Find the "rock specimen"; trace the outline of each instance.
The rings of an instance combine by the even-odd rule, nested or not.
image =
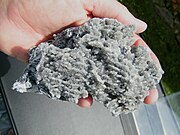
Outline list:
[[[22,77],[20,77],[14,84],[12,88],[20,92],[33,92],[46,95],[53,99],[73,102],[77,103],[79,98],[84,98],[91,94],[95,100],[103,104],[113,115],[117,116],[122,113],[127,113],[135,110],[148,94],[148,90],[155,88],[162,76],[163,70],[157,66],[151,58],[146,48],[142,46],[131,46],[133,39],[135,29],[133,25],[125,26],[116,20],[105,18],[103,19],[95,18],[90,20],[82,26],[69,28],[54,36],[53,39],[43,43],[32,49],[29,53],[30,59]]]

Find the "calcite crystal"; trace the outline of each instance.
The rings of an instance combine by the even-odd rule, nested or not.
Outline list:
[[[33,92],[43,94],[53,99],[73,102],[77,103],[79,98],[86,98],[88,94],[92,95],[95,100],[103,104],[113,115],[117,116],[122,113],[127,113],[135,110],[148,94],[148,90],[155,88],[162,76],[163,71],[152,59],[147,49],[142,46],[132,46],[135,28],[133,25],[126,26],[114,19],[103,18],[105,19],[94,18],[90,20],[82,26],[69,28],[54,36],[53,39],[42,43],[36,47],[29,51],[29,57],[30,55],[29,63],[25,69],[24,73],[14,84],[12,88],[20,92]]]

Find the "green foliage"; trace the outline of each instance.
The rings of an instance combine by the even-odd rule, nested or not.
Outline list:
[[[130,11],[137,17],[145,21],[148,25],[148,29],[143,33],[144,39],[146,42],[155,53],[159,59],[163,69],[166,72],[163,76],[162,82],[167,94],[169,94],[180,91],[180,46],[177,41],[175,36],[174,31],[164,20],[163,18],[159,16],[155,7],[154,3],[150,0],[121,0],[121,3],[127,6]]]

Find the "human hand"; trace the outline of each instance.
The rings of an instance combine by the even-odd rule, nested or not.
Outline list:
[[[74,26],[78,26],[83,24],[89,19],[93,17],[112,18],[116,19],[126,25],[130,24],[134,24],[136,27],[136,33],[141,33],[146,29],[147,25],[143,22],[136,18],[121,4],[115,0],[54,0],[1,0],[0,3],[0,50],[7,54],[15,57],[20,60],[27,61],[28,57],[27,53],[30,48],[38,44],[43,41],[47,40],[51,38],[52,34],[62,30],[67,27]],[[145,99],[145,103],[152,103],[158,99],[157,90],[149,90],[150,95]],[[91,106],[93,101],[91,95],[90,97],[84,99],[80,99],[78,104],[82,107],[87,107]],[[135,42],[136,46],[139,42],[143,42],[145,46],[145,42],[137,36],[139,39]]]

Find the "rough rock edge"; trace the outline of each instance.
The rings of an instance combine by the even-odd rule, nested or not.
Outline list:
[[[113,115],[117,116],[122,113],[127,113],[137,109],[138,105],[143,102],[144,98],[148,95],[148,90],[154,89],[161,78],[163,73],[162,69],[155,64],[151,58],[147,49],[142,46],[136,46],[130,47],[133,41],[134,31],[134,26],[125,26],[117,21],[118,20],[103,18],[105,19],[93,18],[82,26],[79,27],[69,28],[58,34],[50,41],[42,43],[38,46],[29,52],[30,58],[29,63],[25,69],[23,76],[18,79],[13,85],[13,89],[23,93],[24,92],[33,92],[46,95],[51,98],[54,99],[77,103],[79,98],[84,98],[91,94],[95,100],[101,103],[110,110]]]

